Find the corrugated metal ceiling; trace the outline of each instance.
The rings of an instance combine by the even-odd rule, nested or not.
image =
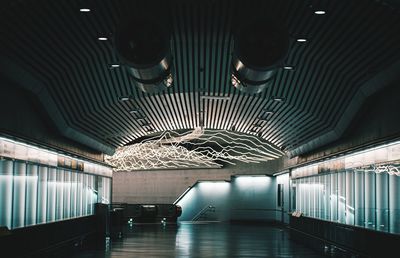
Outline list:
[[[142,92],[135,87],[124,66],[112,68],[111,65],[120,63],[114,47],[113,37],[119,24],[127,17],[141,11],[139,2],[127,0],[81,1],[20,0],[4,3],[0,14],[0,56],[12,61],[40,81],[68,126],[112,147],[122,146],[140,137],[167,130],[192,129],[203,123],[205,128],[234,130],[245,133],[256,134],[284,150],[293,149],[333,129],[341,118],[357,92],[368,80],[400,59],[400,16],[397,10],[379,1],[355,0],[331,1],[302,1],[298,0],[248,1],[211,0],[198,2],[190,1],[164,1],[165,9],[155,8],[155,14],[161,11],[160,17],[168,19],[171,25],[171,46],[174,63],[175,86],[162,93],[148,94]],[[283,69],[279,71],[272,86],[259,95],[250,95],[242,93],[230,85],[230,67],[234,28],[252,15],[273,15],[286,26],[291,36],[289,52],[284,64],[295,67],[292,71]],[[313,14],[316,9],[327,10],[325,15]],[[223,96],[227,99],[214,99],[201,96]],[[130,96],[130,101],[119,101],[121,96]],[[307,38],[307,43],[296,42],[296,38]],[[79,8],[90,8],[91,12],[81,13]],[[108,41],[99,41],[97,37],[108,37]]]

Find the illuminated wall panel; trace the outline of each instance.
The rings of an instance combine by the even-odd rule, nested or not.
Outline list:
[[[395,233],[400,233],[400,177],[395,175],[389,175],[389,220],[390,232]]]
[[[51,167],[48,171],[48,177],[47,188],[48,186],[47,193],[47,217],[46,222],[51,222],[56,220],[56,182],[57,184],[56,177],[56,169]]]
[[[78,185],[77,178],[77,173],[73,172],[70,172],[71,176],[70,180],[71,184],[70,191],[70,217],[74,217],[78,216],[77,213],[77,189]]]
[[[37,218],[37,203],[38,197],[37,199],[38,187],[38,165],[32,164],[28,164],[27,166],[26,185],[26,196],[25,203],[26,201],[25,218],[25,225],[32,225],[36,224]]]
[[[13,162],[9,160],[0,160],[0,224],[11,228],[12,220],[12,203],[13,181]]]
[[[372,229],[375,229],[376,224],[376,220],[375,199],[375,174],[374,172],[370,170],[366,170],[365,173],[365,222],[365,227]]]
[[[276,178],[267,176],[238,176],[232,178],[231,183],[230,199],[231,205],[230,219],[235,220],[276,220],[277,212],[277,201]]]
[[[47,204],[48,178],[48,167],[44,166],[40,166],[39,168],[38,181],[38,196],[37,205],[38,203],[37,210],[37,222],[38,224],[47,222]]]
[[[60,220],[64,218],[64,192],[65,184],[64,179],[65,171],[63,170],[61,170],[56,173],[56,184],[55,182],[56,188],[56,211],[55,218],[56,220]]]
[[[179,221],[189,221],[204,211],[202,220],[217,220],[222,221],[227,220],[229,213],[229,209],[230,205],[229,201],[230,187],[230,183],[223,181],[204,181],[196,184],[188,193],[178,204],[182,207],[182,214],[180,218],[179,216]],[[208,206],[214,207],[215,210],[206,211]]]
[[[378,173],[380,174],[376,174],[376,229],[382,231],[388,231],[389,225],[389,212],[388,191],[389,187],[388,186],[389,175],[386,173]]]
[[[17,161],[14,163],[13,186],[13,198],[12,221],[12,227],[14,228],[23,227],[25,222],[25,212],[26,182],[26,162]]]
[[[0,184],[0,227],[5,226],[11,229],[81,216],[94,214],[94,204],[98,201],[109,205],[111,196],[111,178],[106,177],[112,175],[111,168],[74,158],[74,170],[72,164],[73,158],[33,146],[0,137]]]
[[[15,228],[44,223],[81,216],[90,215],[94,213],[94,204],[98,202],[109,204],[111,195],[111,178],[106,178],[96,179],[97,175],[91,175],[53,167],[43,166],[39,164],[16,161],[5,159],[0,159],[0,226],[5,226],[11,229]]]
[[[355,170],[348,170],[345,172],[333,173],[297,179],[292,180],[292,195],[296,196],[293,210],[301,211],[305,217],[306,216],[348,224],[386,232],[400,233],[400,177],[386,173],[376,173],[369,169],[364,170],[359,169]],[[330,191],[336,187],[338,191]]]

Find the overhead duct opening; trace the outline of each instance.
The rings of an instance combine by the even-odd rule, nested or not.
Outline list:
[[[126,67],[130,76],[133,80],[138,88],[147,93],[153,93],[162,91],[167,88],[172,87],[173,83],[172,68],[172,61],[170,49],[170,36],[168,28],[158,21],[140,17],[137,17],[124,24],[117,34],[116,39],[116,46],[118,54]]]
[[[254,94],[260,93],[273,83],[274,76],[276,75],[278,69],[282,67],[282,63],[286,56],[288,51],[289,39],[287,31],[279,26],[270,21],[257,19],[240,26],[235,36],[234,47],[234,51],[232,59],[232,68],[231,81],[233,86],[244,92]]]

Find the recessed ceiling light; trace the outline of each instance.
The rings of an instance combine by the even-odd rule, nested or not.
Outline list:
[[[111,68],[117,68],[121,66],[118,64],[111,64]]]
[[[314,12],[314,13],[318,15],[322,15],[326,14],[326,12],[322,10],[318,10]]]
[[[118,100],[123,101],[128,101],[130,98],[127,96],[122,96],[118,98],[120,99]]]
[[[283,69],[286,70],[294,70],[294,67],[292,66],[283,66]]]
[[[92,11],[88,8],[82,8],[81,7],[80,12],[89,12]]]
[[[299,38],[298,37],[297,42],[307,42],[307,39],[303,38]]]
[[[273,97],[272,100],[278,102],[284,102],[285,99],[281,97]]]
[[[109,39],[106,37],[99,37],[98,40],[102,41],[106,41]]]

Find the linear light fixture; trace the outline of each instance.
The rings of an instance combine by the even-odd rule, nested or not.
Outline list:
[[[280,102],[284,102],[285,100],[285,98],[281,97],[277,97],[275,96],[271,98],[273,101]]]
[[[106,37],[98,37],[98,40],[101,41],[106,41],[109,39]]]
[[[89,12],[92,11],[88,8],[82,8],[81,7],[80,12]]]
[[[120,96],[119,99],[121,101],[129,101],[130,99],[130,97],[128,96]]]
[[[228,101],[231,100],[231,97],[227,96],[203,96],[199,97],[202,99],[215,100],[224,100]]]
[[[318,15],[322,15],[326,14],[326,11],[322,10],[316,10],[314,13]]]
[[[295,41],[302,43],[307,42],[307,39],[305,38],[299,38]]]
[[[235,174],[237,175],[233,175],[231,176],[236,178],[239,177],[271,177],[270,175],[262,174]]]
[[[293,71],[294,69],[294,67],[292,66],[283,66],[284,71],[285,70],[288,70]]]

